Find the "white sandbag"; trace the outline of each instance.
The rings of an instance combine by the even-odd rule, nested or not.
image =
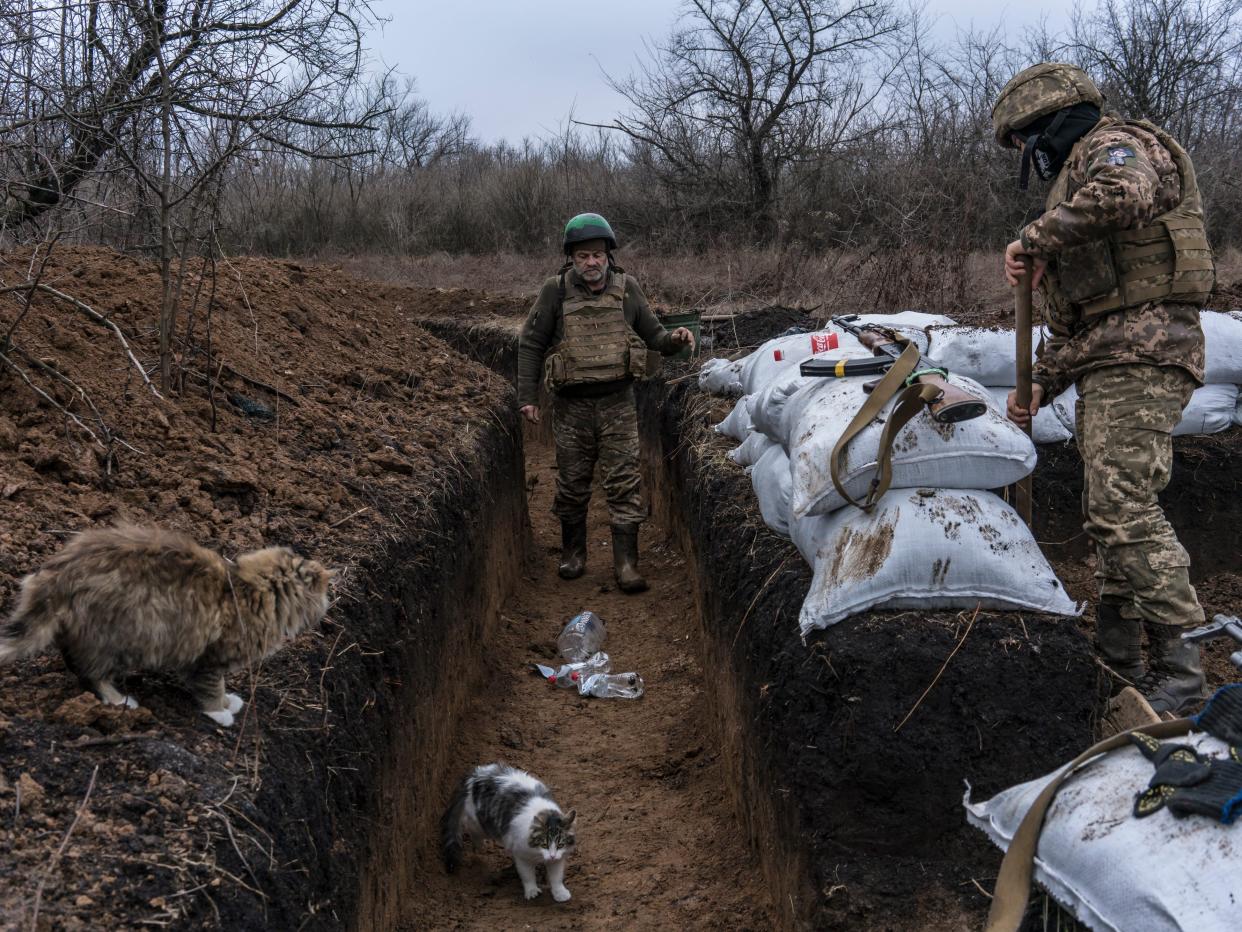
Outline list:
[[[1238,426],[1242,426],[1242,393],[1240,393],[1239,399],[1234,414],[1234,424]]]
[[[752,429],[763,434],[774,442],[783,443],[786,433],[783,425],[785,408],[789,399],[803,387],[823,381],[820,377],[801,377],[795,369],[778,375],[754,395],[751,408],[752,416]]]
[[[732,410],[715,428],[717,432],[743,442],[747,437],[752,428],[752,421],[750,412],[751,396],[747,395],[738,399]]]
[[[1072,615],[1079,614],[1028,529],[1009,505],[991,493],[972,490],[901,489],[888,491],[869,514],[850,506],[833,514],[795,519],[791,524],[792,539],[815,573],[801,610],[800,625],[803,635],[872,608],[973,609],[977,604],[986,609],[1012,609]]]
[[[715,358],[704,361],[699,371],[698,383],[701,390],[715,395],[738,396],[743,395],[741,380],[743,360],[730,360]]]
[[[1014,328],[989,328],[957,326],[953,327],[933,327],[928,331],[930,339],[927,355],[946,368],[950,373],[970,378],[985,386],[1012,386],[1016,380],[1016,334]],[[1032,362],[1040,339],[1040,328],[1034,327],[1032,333]]]
[[[1209,384],[1242,384],[1242,310],[1228,312],[1202,311],[1200,317],[1206,344],[1205,382]]]
[[[1232,426],[1237,404],[1239,391],[1237,385],[1227,384],[1209,384],[1196,389],[1182,415],[1182,419],[1172,433],[1176,436],[1210,434],[1225,430]]]
[[[767,341],[760,348],[743,359],[740,378],[743,393],[756,393],[777,377],[791,371],[796,373],[801,363],[814,357],[833,358],[864,358],[872,355],[872,351],[863,346],[853,335],[830,325],[826,328],[810,333],[792,334]],[[925,354],[929,345],[924,324],[917,321],[941,319],[919,312],[905,312],[896,315],[860,314],[859,325],[866,323],[880,323],[897,331],[899,335],[913,342]]]
[[[1077,431],[1076,416],[1076,404],[1079,396],[1075,385],[1071,384],[1066,390],[1052,400],[1051,407],[1054,413],[1063,426],[1072,436],[1076,436]]]
[[[790,537],[790,497],[792,489],[788,457],[779,445],[773,444],[750,470],[750,476],[764,522],[770,529],[786,538]]]
[[[952,326],[956,324],[955,320],[944,315],[934,314],[912,310],[907,310],[893,313],[868,313],[859,315],[859,323],[876,323],[886,326],[908,328],[923,328],[939,326]]]
[[[777,446],[774,441],[760,433],[752,431],[742,443],[727,454],[732,461],[743,467],[753,466],[771,447]]]
[[[1062,422],[1051,405],[1042,405],[1036,414],[1032,426],[1032,438],[1035,444],[1062,442],[1072,439],[1073,435]],[[989,387],[987,390],[1001,411],[1005,411],[1009,394],[1014,388]]]
[[[989,405],[983,416],[955,424],[940,424],[932,420],[925,408],[896,434],[892,452],[892,488],[998,488],[1015,482],[1035,469],[1036,453],[1032,440],[1005,416],[985,389],[968,379],[951,375],[949,382]],[[822,379],[798,389],[785,402],[780,424],[784,434],[779,438],[789,454],[794,488],[792,515],[827,514],[846,504],[831,482],[831,455],[835,444],[867,397],[863,390],[864,378]],[[875,473],[883,424],[876,419],[849,443],[839,476],[847,494],[858,500],[865,494]],[[891,413],[894,402],[890,401],[882,416]]]
[[[1135,795],[1145,789],[1155,769],[1135,747],[1125,747],[1105,754],[1081,768],[1063,784],[1047,813],[1040,836],[1033,878],[1090,929],[1114,932],[1224,932],[1240,927],[1239,879],[1242,874],[1242,850],[1238,829],[1197,815],[1178,820],[1163,810],[1140,820],[1131,816]],[[1000,849],[1007,849],[1024,815],[1056,771],[1046,776],[1009,788],[985,803],[965,802],[968,822],[985,832]],[[1228,756],[1226,744],[1203,733],[1173,739],[1216,757]]]
[[[1213,384],[1200,387],[1194,391],[1179,423],[1172,432],[1174,436],[1215,433],[1227,429],[1238,415],[1238,387],[1234,385]],[[1075,407],[1078,396],[1077,388],[1072,385],[1055,399],[1052,406],[1058,418],[1071,433],[1076,435],[1077,429]]]

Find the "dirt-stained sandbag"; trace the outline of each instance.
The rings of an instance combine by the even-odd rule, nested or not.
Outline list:
[[[801,610],[800,625],[803,635],[872,608],[901,609],[1012,609],[1071,615],[1079,613],[1037,545],[1031,533],[1012,508],[990,492],[974,490],[901,489],[888,491],[869,514],[850,507],[831,515],[800,518],[791,523],[791,538],[815,573]]]
[[[1136,747],[1128,746],[1110,752],[1077,770],[1062,786],[1047,812],[1040,835],[1033,878],[1090,929],[1154,932],[1225,932],[1239,928],[1238,878],[1242,875],[1242,847],[1238,840],[1238,829],[1198,815],[1176,820],[1166,809],[1140,820],[1131,815],[1136,795],[1146,788],[1155,770]],[[1058,770],[1040,778],[1011,787],[986,802],[972,803],[968,791],[965,803],[969,823],[982,830],[1001,850],[1006,850],[1031,804]],[[1213,757],[1228,756],[1228,745],[1204,733],[1171,740]]]
[[[1208,384],[1195,390],[1178,424],[1171,433],[1175,436],[1198,435],[1220,432],[1231,427],[1238,415],[1239,386],[1228,384]],[[1058,419],[1072,434],[1076,435],[1077,429],[1075,404],[1078,398],[1077,388],[1072,385],[1052,402],[1052,408]]]
[[[1062,442],[1072,439],[1073,433],[1061,420],[1053,405],[1041,405],[1035,416],[1032,426],[1032,439],[1035,444]],[[989,387],[988,391],[1001,411],[1005,410],[1009,393],[1013,391],[1013,387]]]
[[[1008,420],[985,389],[970,380],[951,375],[951,383],[989,405],[983,416],[955,424],[935,423],[925,408],[898,432],[892,443],[892,488],[998,488],[1015,482],[1035,469],[1035,446],[1022,430]],[[846,504],[831,480],[832,451],[837,441],[867,397],[863,378],[819,379],[798,389],[784,401],[780,440],[790,456],[793,485],[793,517],[829,513]],[[877,418],[853,438],[846,451],[839,478],[846,492],[856,500],[864,495],[875,473],[884,423]],[[891,401],[880,416],[885,419],[894,407]],[[766,411],[759,420],[768,423]]]
[[[704,361],[699,371],[698,382],[700,389],[711,394],[730,396],[738,396],[743,394],[741,379],[743,360],[714,359]]]
[[[1205,339],[1205,382],[1209,384],[1223,383],[1242,384],[1242,311],[1235,310],[1228,312],[1202,311],[1200,317]]]
[[[776,533],[786,538],[790,537],[790,501],[792,490],[788,456],[778,444],[773,444],[749,470],[752,483],[765,524]]]
[[[933,327],[928,330],[929,338],[928,355],[951,373],[970,378],[987,387],[1012,386],[1016,380],[1016,334],[1014,328],[954,326],[950,327]],[[1034,327],[1032,334],[1032,362],[1040,339],[1040,327]]]
[[[750,395],[745,395],[738,399],[732,410],[715,428],[717,432],[739,441],[744,441],[752,429],[752,421],[750,409],[752,399]]]
[[[732,461],[744,467],[752,466],[772,447],[777,444],[759,432],[752,431],[742,443],[727,454]]]

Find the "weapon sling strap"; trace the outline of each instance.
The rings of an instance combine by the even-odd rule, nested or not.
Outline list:
[[[900,356],[871,393],[839,438],[831,453],[830,474],[834,487],[846,502],[868,512],[890,487],[892,479],[892,443],[897,433],[928,404],[936,401],[942,392],[937,386],[920,383],[904,384],[920,361],[920,352],[913,343],[905,341],[905,347]],[[876,419],[894,395],[898,399],[884,426],[880,437],[875,476],[862,502],[851,497],[842,485],[839,473],[850,441]]]
[[[1029,901],[1034,861],[1039,837],[1045,815],[1061,785],[1084,763],[1104,753],[1129,744],[1129,736],[1135,732],[1162,739],[1180,736],[1189,732],[1192,726],[1191,719],[1183,718],[1139,726],[1098,742],[1078,756],[1047,784],[1027,812],[1014,835],[1004,856],[996,883],[985,932],[1017,932],[1021,924]]]

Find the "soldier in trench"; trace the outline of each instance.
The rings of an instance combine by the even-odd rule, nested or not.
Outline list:
[[[619,589],[630,594],[648,588],[638,569],[638,531],[647,513],[642,501],[638,453],[639,443],[633,381],[645,373],[648,351],[671,355],[695,342],[688,328],[666,331],[649,307],[637,280],[615,264],[616,237],[607,221],[598,214],[586,213],[573,217],[564,229],[563,248],[567,261],[558,274],[546,280],[520,334],[518,350],[518,402],[522,415],[533,424],[540,421],[538,388],[541,372],[550,395],[557,467],[557,487],[552,511],[562,522],[562,553],[558,573],[565,580],[582,576],[586,562],[587,512],[596,461],[600,466],[610,515],[615,575]]]
[[[1020,72],[1004,87],[991,113],[997,144],[1022,151],[1020,183],[1024,188],[1031,168],[1051,185],[1044,210],[1004,251],[1004,273],[1009,285],[1018,286],[1025,259],[1032,267],[1032,283],[1042,291],[1044,318],[1051,336],[1042,343],[1034,371],[1030,409],[1019,407],[1014,393],[1008,399],[1008,416],[1021,425],[1072,382],[1078,386],[1077,441],[1084,463],[1084,528],[1097,547],[1097,646],[1111,669],[1137,684],[1156,712],[1180,713],[1203,700],[1205,685],[1197,646],[1182,641],[1180,633],[1203,623],[1204,613],[1189,579],[1189,559],[1156,499],[1169,481],[1172,465],[1172,433],[1194,389],[1204,382],[1205,345],[1198,315],[1214,285],[1214,265],[1192,162],[1181,145],[1157,125],[1101,113],[1104,97],[1083,70],[1066,64],[1043,63]],[[1143,629],[1148,638],[1148,663],[1144,666],[1141,647]]]

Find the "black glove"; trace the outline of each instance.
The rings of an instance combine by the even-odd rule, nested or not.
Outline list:
[[[1192,719],[1197,730],[1205,731],[1232,746],[1242,745],[1242,684],[1236,683],[1220,687],[1201,712]]]
[[[1163,744],[1147,735],[1133,734],[1130,739],[1156,767],[1147,789],[1137,796],[1133,810],[1136,817],[1146,817],[1166,807],[1178,819],[1194,814],[1207,816],[1229,825],[1242,807],[1242,754],[1237,747],[1231,748],[1230,759],[1216,759],[1204,756],[1187,745],[1169,743]]]

